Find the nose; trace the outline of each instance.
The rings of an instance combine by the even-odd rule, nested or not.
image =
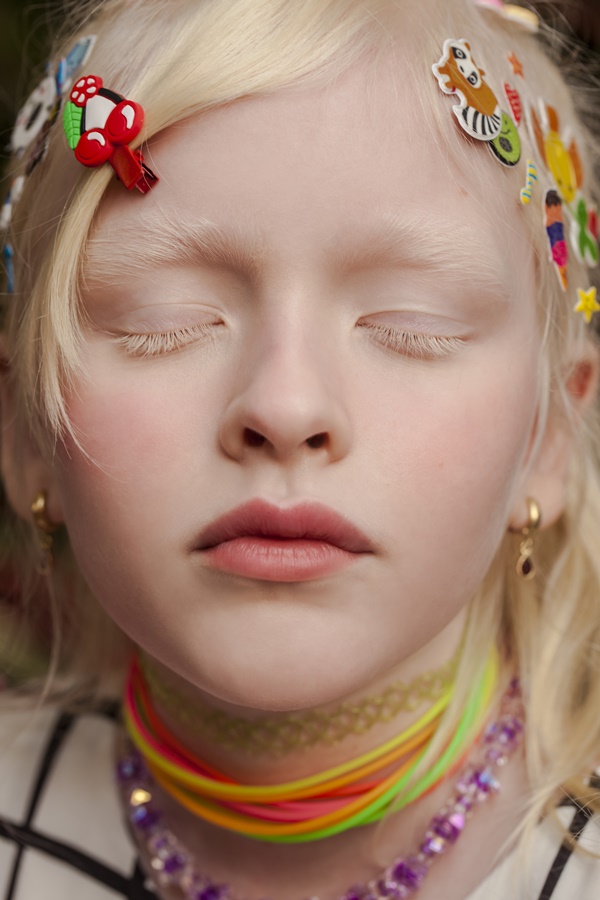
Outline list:
[[[301,345],[297,338],[276,346],[258,348],[252,361],[241,367],[237,377],[239,384],[225,410],[219,430],[219,439],[224,452],[231,458],[240,462],[258,456],[270,458],[279,462],[286,462],[304,454],[320,455],[327,461],[337,461],[347,454],[351,443],[351,427],[341,388],[342,376],[337,377],[332,362],[323,351],[319,354],[315,347]]]

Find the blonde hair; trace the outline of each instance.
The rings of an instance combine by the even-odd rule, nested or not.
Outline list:
[[[562,126],[575,131],[586,174],[585,194],[597,198],[594,146],[575,112],[570,88],[535,38],[520,27],[463,0],[431,0],[432,16],[426,16],[409,0],[169,0],[167,16],[162,0],[108,0],[98,6],[77,4],[81,27],[55,48],[57,60],[77,37],[92,32],[99,37],[87,68],[102,76],[109,87],[142,103],[147,113],[144,140],[192,115],[238,99],[312,81],[328,84],[368,53],[376,62],[386,50],[394,52],[393,23],[399,12],[410,18],[415,50],[415,108],[430,124],[432,139],[443,144],[449,174],[467,162],[474,172],[473,191],[489,177],[481,148],[473,148],[454,125],[449,101],[438,89],[430,71],[447,37],[468,38],[488,80],[498,90],[508,75],[506,57],[512,50],[527,63],[527,81],[519,83],[525,107],[532,107],[542,95],[559,111]],[[471,603],[453,703],[430,751],[432,758],[453,730],[466,698],[485,665],[490,641],[497,641],[516,662],[522,681],[528,719],[527,762],[533,793],[523,825],[529,837],[541,814],[554,808],[557,790],[569,790],[581,803],[593,800],[584,780],[600,749],[600,520],[600,469],[598,457],[598,410],[591,410],[584,424],[576,420],[566,385],[575,360],[590,337],[581,318],[573,314],[575,287],[589,287],[588,269],[573,260],[570,292],[565,296],[548,259],[548,245],[541,214],[533,204],[520,212],[527,221],[538,275],[537,296],[544,346],[539,383],[540,435],[549,417],[560,417],[572,430],[577,449],[570,477],[567,509],[559,523],[539,534],[539,577],[533,582],[519,581],[513,572],[518,543],[507,533],[484,582]],[[52,442],[72,433],[64,395],[81,370],[81,288],[85,278],[86,248],[98,207],[114,174],[109,166],[86,172],[72,160],[58,126],[52,133],[47,158],[29,178],[11,224],[16,294],[7,298],[7,329],[11,379],[18,403],[21,427],[50,452]],[[115,629],[90,597],[72,587],[78,576],[65,548],[55,582],[55,626],[68,632],[57,666],[61,691],[91,682],[101,672],[120,665],[121,655],[105,655],[117,640]],[[504,190],[515,190],[515,216],[528,153],[535,153],[534,141],[525,137],[524,160],[513,171],[504,173]],[[32,535],[21,527],[20,562],[31,570]],[[540,193],[552,182],[540,171]],[[104,639],[91,623],[103,622]]]

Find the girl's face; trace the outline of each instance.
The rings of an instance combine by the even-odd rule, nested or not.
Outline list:
[[[358,68],[326,89],[302,88],[239,102],[176,125],[152,141],[148,161],[163,180],[145,197],[131,196],[116,184],[102,207],[91,243],[86,291],[85,374],[69,399],[70,416],[93,463],[69,445],[57,468],[63,511],[77,558],[92,590],[121,627],[147,651],[204,691],[243,707],[289,709],[327,704],[401,668],[402,661],[429,645],[437,653],[486,573],[512,515],[524,504],[524,475],[535,419],[539,341],[533,298],[533,266],[518,208],[518,183],[480,147],[465,146],[468,175],[445,163],[440,139],[407,89],[381,64],[378,74]],[[310,501],[325,505],[355,524],[368,539],[370,552],[349,555],[340,567],[302,575],[226,571],[197,546],[203,529],[227,511],[257,497],[283,509]],[[447,108],[447,141],[454,140],[452,112]]]

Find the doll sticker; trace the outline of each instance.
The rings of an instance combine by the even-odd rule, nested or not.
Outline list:
[[[495,157],[505,166],[515,166],[521,158],[521,143],[515,124],[509,115],[502,110],[495,94],[484,79],[485,73],[474,60],[469,43],[464,40],[447,39],[444,44],[443,57],[431,68],[442,91],[447,94],[457,96],[460,100],[460,104],[453,107],[453,111],[460,125],[469,136],[487,143]]]
[[[594,208],[588,205],[580,191],[584,180],[583,166],[576,141],[566,134],[562,133],[558,114],[552,106],[541,103],[541,119],[532,106],[530,113],[531,130],[542,160],[553,179],[558,194],[565,205],[571,219],[570,238],[573,250],[578,260],[590,267],[596,266],[600,259],[598,244],[597,217]]]
[[[563,202],[558,192],[553,189],[546,192],[544,204],[545,208],[545,224],[550,250],[550,258],[556,269],[563,290],[567,292],[568,286],[567,266],[568,262],[568,247],[565,236],[565,229],[563,213]]]

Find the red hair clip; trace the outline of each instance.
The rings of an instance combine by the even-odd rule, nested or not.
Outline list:
[[[132,151],[127,144],[135,139],[141,130],[144,122],[144,111],[141,105],[105,88],[101,77],[90,75],[78,80],[73,87],[63,113],[63,123],[67,140],[78,161],[88,167],[97,167],[109,161],[118,178],[128,190],[135,188],[146,194],[160,179],[146,166],[141,150]]]

